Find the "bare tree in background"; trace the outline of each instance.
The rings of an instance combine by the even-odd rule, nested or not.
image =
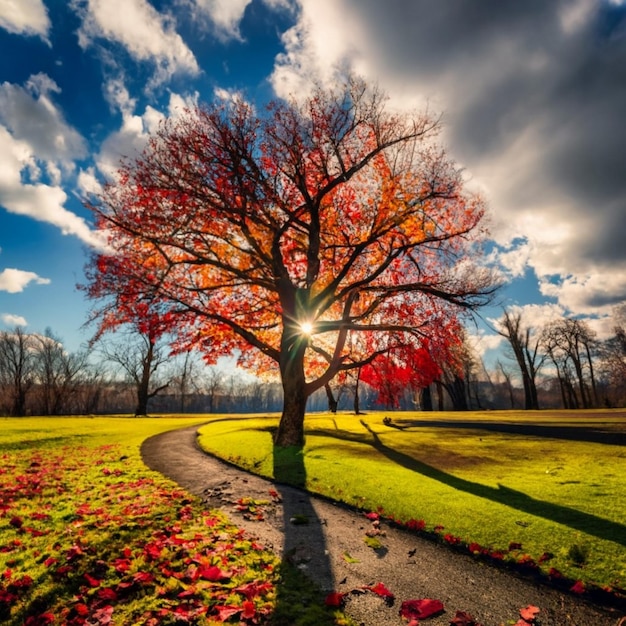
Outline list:
[[[540,336],[534,336],[530,327],[523,326],[521,317],[521,313],[512,313],[505,310],[499,325],[498,333],[509,342],[514,358],[520,370],[524,391],[524,409],[529,410],[535,410],[539,409],[536,381],[538,373],[545,361],[545,355],[539,353]]]
[[[151,333],[129,332],[125,334],[126,340],[117,342],[107,341],[100,341],[100,351],[104,359],[113,364],[120,366],[126,379],[134,385],[138,402],[134,414],[139,416],[147,414],[149,400],[153,398],[168,387],[170,380],[164,380],[157,375],[159,368],[170,359],[165,349]]]
[[[88,352],[69,353],[64,347],[62,341],[48,327],[44,335],[31,335],[31,341],[34,352],[35,367],[37,382],[37,402],[35,408],[37,413],[43,415],[56,415],[72,413],[75,411],[74,401],[83,382],[83,377],[88,368]]]
[[[27,404],[27,397],[36,381],[36,353],[32,335],[27,334],[18,326],[14,330],[0,332],[0,386],[2,390],[4,409],[10,416],[26,416]]]
[[[595,349],[595,334],[584,321],[573,319],[562,319],[551,323],[544,328],[541,339],[543,347],[555,366],[562,392],[565,408],[589,408],[598,404],[598,397],[593,362],[592,353]]]

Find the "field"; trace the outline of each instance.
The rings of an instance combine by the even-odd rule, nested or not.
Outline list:
[[[37,418],[0,419],[0,623],[12,625],[150,625],[244,623],[268,623],[278,626],[347,624],[340,612],[324,606],[322,595],[298,573],[279,563],[276,557],[246,537],[221,514],[206,510],[202,503],[141,463],[139,448],[142,441],[153,434],[206,421],[206,417],[149,419],[127,418]]]
[[[274,457],[270,435],[277,418],[254,416],[243,418],[216,417],[201,429],[201,445],[208,451],[256,473],[305,485],[309,490],[386,517],[458,548],[543,573],[547,578],[575,581],[577,590],[597,588],[623,596],[626,585],[626,413],[622,411],[587,411],[583,412],[544,411],[538,412],[426,413],[324,414],[307,416],[305,450],[295,451],[287,461]]]

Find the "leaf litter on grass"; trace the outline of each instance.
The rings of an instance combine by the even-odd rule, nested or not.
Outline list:
[[[0,623],[28,625],[61,624],[69,625],[142,623],[155,626],[185,623],[207,624],[234,620],[252,624],[268,622],[275,607],[280,574],[278,558],[251,539],[219,513],[206,511],[197,500],[180,488],[129,459],[117,445],[105,445],[92,448],[24,449],[0,453]],[[245,502],[241,506],[262,508],[265,503]]]

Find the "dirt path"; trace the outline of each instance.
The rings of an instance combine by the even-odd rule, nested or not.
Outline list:
[[[203,498],[210,507],[224,511],[233,522],[250,533],[281,557],[287,556],[322,586],[323,590],[345,592],[381,582],[396,596],[392,607],[374,593],[353,593],[347,596],[346,611],[363,626],[400,626],[407,623],[399,616],[400,602],[411,599],[434,598],[444,603],[446,613],[421,622],[430,626],[448,626],[458,610],[470,614],[484,626],[512,625],[519,617],[519,609],[531,605],[540,607],[541,626],[615,626],[621,622],[621,613],[591,605],[576,597],[543,587],[406,532],[381,524],[383,548],[375,550],[367,546],[363,539],[373,525],[363,515],[300,490],[251,475],[206,454],[196,446],[197,426],[155,436],[145,441],[141,451],[146,465],[172,479],[192,493]],[[245,512],[234,510],[234,502],[245,497],[269,501],[263,508],[263,521],[246,519]],[[275,490],[280,497],[272,499],[270,490]]]

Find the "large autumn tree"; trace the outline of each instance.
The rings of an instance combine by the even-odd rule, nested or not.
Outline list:
[[[97,226],[108,234],[110,250],[95,257],[88,273],[89,293],[121,302],[146,300],[168,317],[180,349],[200,348],[210,362],[225,353],[239,353],[242,365],[279,373],[284,393],[284,410],[274,439],[277,446],[302,445],[306,399],[343,370],[357,368],[399,343],[436,335],[438,327],[461,309],[471,309],[484,303],[494,289],[490,276],[469,262],[481,235],[482,199],[465,191],[461,172],[435,142],[440,122],[427,113],[395,113],[383,95],[360,80],[351,78],[331,89],[316,88],[307,100],[273,101],[262,113],[241,99],[204,105],[163,123],[138,159],[124,161],[116,179],[88,203],[97,216]]]

